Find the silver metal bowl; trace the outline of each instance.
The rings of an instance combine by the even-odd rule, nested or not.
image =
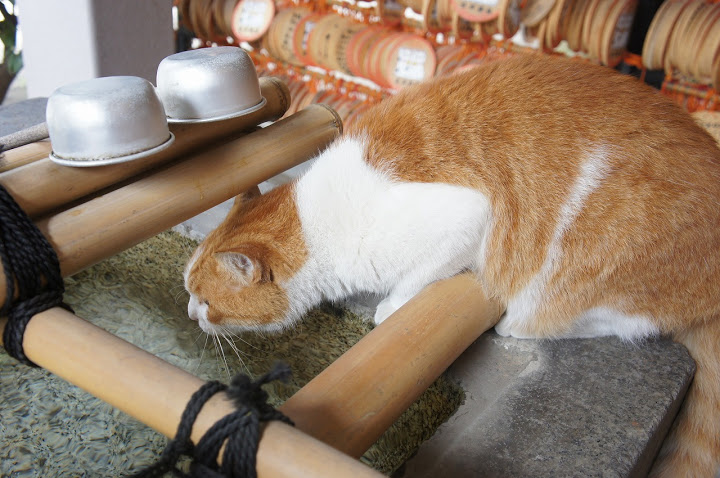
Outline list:
[[[50,159],[65,164],[90,166],[120,162],[144,157],[168,146],[173,139],[168,127],[164,108],[152,84],[145,79],[129,76],[113,76],[84,81],[63,86],[54,91],[48,99],[46,114],[48,130],[53,150]]]
[[[261,93],[256,70],[252,61],[246,52],[239,47],[223,46],[186,51],[169,56],[162,60],[157,71],[157,91],[165,107],[169,122],[203,122],[214,121],[247,114],[262,107],[266,102]]]

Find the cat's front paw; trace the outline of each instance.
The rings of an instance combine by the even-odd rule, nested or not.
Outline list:
[[[530,334],[525,328],[520,326],[516,321],[511,321],[506,318],[508,317],[503,317],[495,326],[494,328],[497,334],[504,337],[512,337],[522,339],[528,339],[537,338],[537,336]]]
[[[376,309],[374,317],[374,322],[377,326],[381,323],[396,311],[400,307],[396,307],[389,299],[385,299],[379,303]]]

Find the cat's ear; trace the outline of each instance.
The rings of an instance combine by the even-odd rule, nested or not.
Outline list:
[[[236,196],[233,202],[233,208],[241,208],[243,204],[251,199],[261,196],[260,190],[258,186],[255,186],[242,193]]]
[[[257,274],[258,264],[245,254],[238,252],[220,252],[213,255],[221,266],[241,283],[248,284],[254,282],[254,278],[261,275]]]

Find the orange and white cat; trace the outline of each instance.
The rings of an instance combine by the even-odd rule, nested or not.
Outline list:
[[[326,299],[337,300],[362,291],[385,294],[374,318],[380,323],[428,283],[473,269],[488,294],[506,303],[506,313],[495,328],[500,334],[526,338],[619,336],[629,341],[666,333],[687,347],[697,363],[697,372],[682,410],[653,470],[659,476],[714,477],[720,458],[720,148],[686,113],[646,86],[606,68],[559,58],[520,56],[406,89],[377,106],[316,158],[311,168],[299,179],[252,200],[237,203],[224,222],[204,240],[188,264],[185,277],[190,297],[189,313],[207,333],[222,334],[229,330],[278,330],[293,324],[311,307]]]

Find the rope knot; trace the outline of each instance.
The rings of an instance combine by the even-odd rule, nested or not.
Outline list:
[[[4,346],[11,356],[28,365],[35,366],[24,353],[22,344],[24,332],[30,319],[36,314],[62,304],[64,288],[58,257],[49,242],[4,187],[0,186],[0,257],[6,281],[6,299],[0,310],[0,316],[8,316],[8,322],[3,333]]]
[[[135,478],[159,477],[171,470],[178,477],[191,478],[209,477],[240,478],[256,478],[256,456],[260,438],[260,423],[272,420],[279,420],[293,426],[292,421],[267,403],[268,395],[260,386],[278,380],[287,380],[291,374],[289,367],[283,364],[277,364],[272,370],[254,381],[244,375],[234,376],[230,386],[215,381],[207,383],[193,394],[183,413],[175,438],[169,442],[157,463],[135,475]],[[237,410],[222,418],[207,430],[197,445],[193,445],[190,439],[193,424],[203,405],[215,394],[224,390],[235,406]],[[181,455],[193,456],[188,475],[175,467]],[[218,466],[217,456],[225,443],[222,465]]]
[[[279,380],[283,382],[287,382],[291,376],[291,369],[285,364],[275,364],[273,369],[253,382],[248,376],[240,374],[234,377],[226,392],[238,409],[247,407],[258,411],[261,418],[266,421],[274,419],[275,409],[267,403],[269,397],[267,392],[261,386]]]

